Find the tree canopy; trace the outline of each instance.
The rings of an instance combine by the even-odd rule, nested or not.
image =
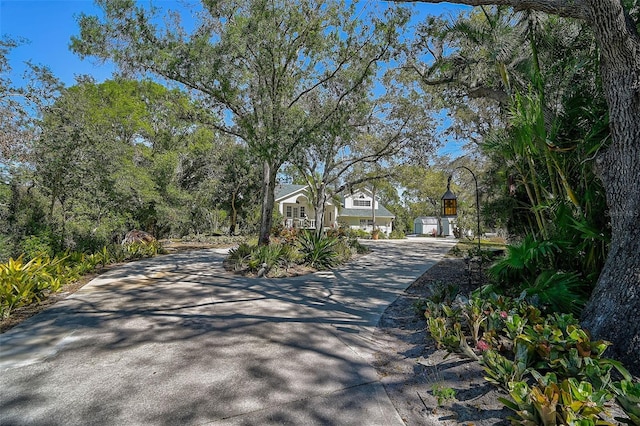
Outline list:
[[[489,5],[508,5],[519,11],[536,11],[585,21],[591,29],[599,50],[599,68],[603,91],[608,107],[611,143],[595,155],[597,172],[605,190],[612,236],[608,256],[588,305],[583,312],[583,323],[594,335],[615,342],[611,352],[625,361],[636,371],[640,371],[640,358],[637,348],[640,338],[640,326],[629,328],[625,324],[640,324],[640,258],[637,254],[640,250],[640,190],[640,143],[640,104],[638,100],[638,83],[640,79],[640,34],[639,7],[637,1],[607,0],[458,0],[452,2],[474,6]],[[438,3],[442,0],[424,0],[425,3]],[[398,0],[398,3],[415,2]]]
[[[211,124],[219,130],[242,140],[256,158],[262,161],[263,174],[260,242],[267,245],[271,226],[276,176],[280,168],[295,152],[308,144],[310,136],[321,132],[352,105],[357,108],[359,98],[367,97],[380,63],[391,59],[401,26],[406,22],[406,15],[400,11],[387,13],[384,20],[371,15],[366,21],[355,13],[355,5],[347,6],[343,1],[285,1],[239,0],[224,2],[204,2],[193,31],[187,33],[177,16],[165,25],[160,25],[154,10],[137,6],[134,1],[111,2],[102,0],[97,2],[104,12],[104,20],[94,16],[80,16],[80,36],[73,39],[72,49],[80,55],[114,60],[124,71],[148,72],[184,86],[221,118]]]

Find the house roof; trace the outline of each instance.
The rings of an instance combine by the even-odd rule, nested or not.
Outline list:
[[[342,208],[339,212],[339,217],[371,217],[371,208]],[[396,218],[393,214],[383,206],[380,204],[378,204],[379,208],[375,209],[375,213],[376,217],[383,217]]]
[[[278,184],[275,189],[274,194],[276,200],[285,197],[303,189],[307,187],[307,185],[284,184]]]
[[[301,191],[308,187],[308,185],[284,184],[278,184],[274,190],[275,201],[292,195],[297,192]],[[342,208],[339,213],[339,217],[371,217],[371,208]],[[396,218],[392,213],[379,203],[379,208],[375,210],[376,217],[381,217]],[[343,198],[343,206],[344,204],[344,196]]]

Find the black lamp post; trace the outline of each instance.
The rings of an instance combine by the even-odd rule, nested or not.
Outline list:
[[[452,175],[448,176],[447,190],[442,197],[442,217],[453,217],[457,216],[457,197],[450,189]],[[465,166],[459,166],[454,169],[456,170],[462,168],[470,172],[475,182],[476,198],[477,220],[477,227],[478,247],[479,253],[481,249],[480,220],[480,214],[479,193],[477,179],[473,171]]]

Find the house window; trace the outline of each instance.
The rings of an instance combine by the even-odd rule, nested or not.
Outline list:
[[[354,199],[353,202],[353,206],[356,207],[371,207],[371,200]]]
[[[373,220],[371,219],[360,219],[360,226],[363,228],[368,227],[372,227],[373,225]]]
[[[287,218],[291,218],[292,216],[292,206],[286,206],[286,216]]]
[[[300,208],[300,216],[301,218],[305,218],[306,216],[305,208],[306,207],[302,206]]]

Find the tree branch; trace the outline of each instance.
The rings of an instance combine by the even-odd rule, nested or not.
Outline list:
[[[472,6],[495,5],[512,6],[516,11],[533,10],[570,18],[589,20],[587,5],[584,0],[391,0],[392,2],[401,3],[441,3],[445,2]]]
[[[472,87],[468,88],[467,95],[471,98],[486,98],[491,99],[497,102],[501,105],[506,105],[509,101],[509,95],[505,91],[482,86],[477,87]]]
[[[339,193],[356,185],[367,182],[375,180],[384,179],[389,178],[395,175],[391,172],[385,172],[387,173],[382,173],[378,175],[368,176],[346,183],[342,185],[335,190],[335,194],[339,194]]]

